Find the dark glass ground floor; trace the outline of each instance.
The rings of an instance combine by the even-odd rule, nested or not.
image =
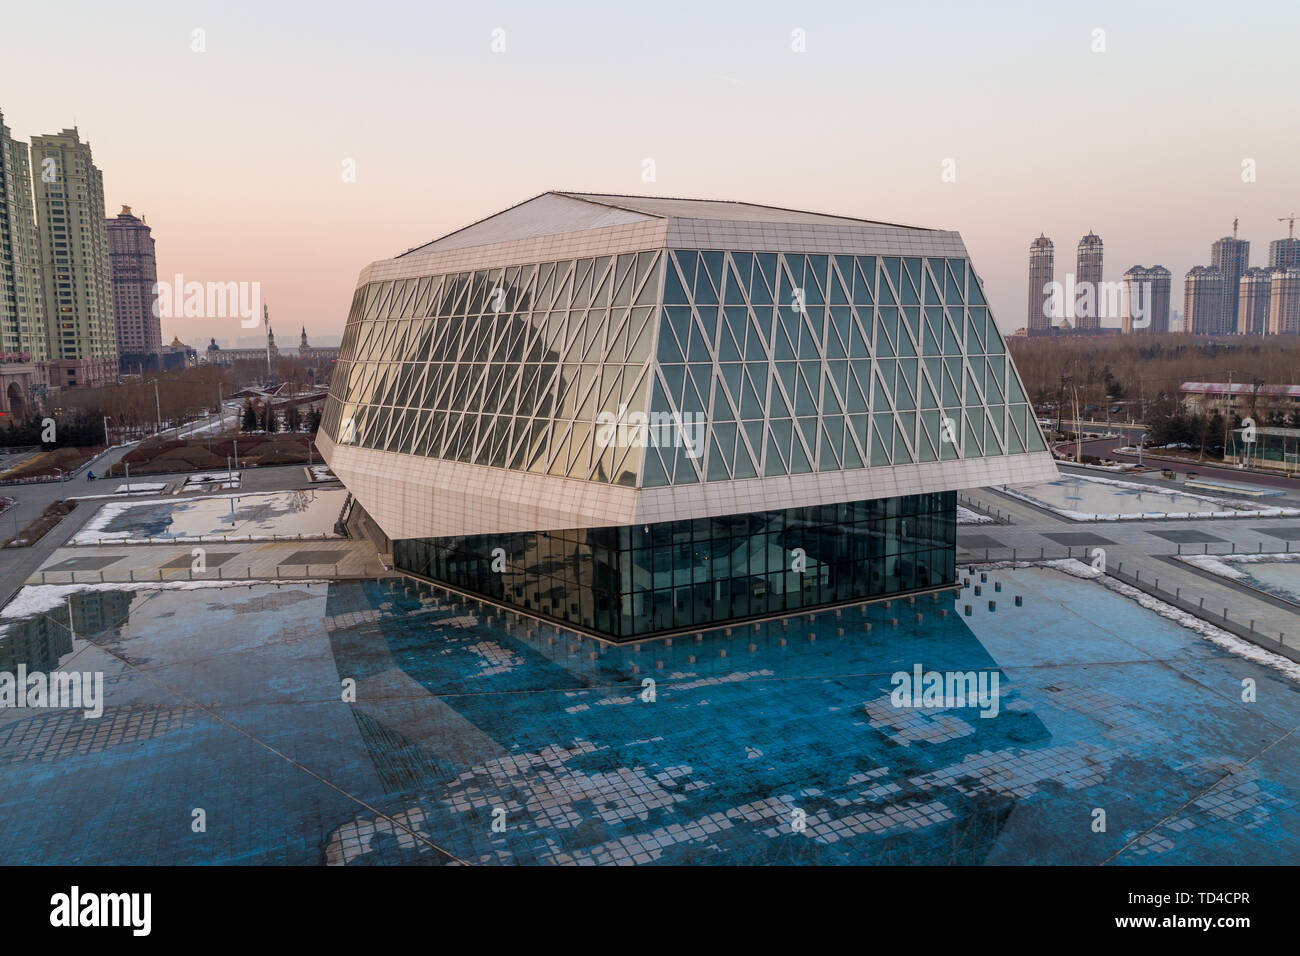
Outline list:
[[[625,527],[399,540],[392,542],[396,568],[553,620],[597,633],[616,641],[858,600],[886,597],[955,583],[956,492],[938,493]]]

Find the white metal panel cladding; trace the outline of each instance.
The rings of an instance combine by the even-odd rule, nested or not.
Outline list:
[[[674,220],[661,237],[764,240],[747,249],[644,248],[600,253],[599,230],[549,237],[561,249],[585,249],[590,255],[488,268],[364,281],[354,296],[322,426],[337,474],[360,479],[368,459],[398,479],[354,492],[393,538],[489,530],[579,527],[683,517],[662,511],[685,507],[694,516],[789,506],[792,492],[812,504],[1044,477],[1055,471],[1015,370],[957,234],[864,224],[843,253],[817,251],[850,227]],[[431,481],[450,508],[435,521],[423,499],[390,508],[365,498],[428,495]],[[493,517],[487,487],[510,500]],[[921,255],[861,254],[873,242],[891,253],[916,249]],[[775,244],[802,242],[809,251],[770,251]],[[494,246],[475,248],[475,262],[490,261]],[[672,489],[705,485],[703,494],[683,496]],[[364,277],[387,275],[378,263]]]

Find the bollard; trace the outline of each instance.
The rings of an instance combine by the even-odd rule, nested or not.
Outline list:
[[[1021,595],[1015,595],[1014,600],[1015,606],[1019,607],[1023,605],[1023,599]]]
[[[898,623],[898,619],[895,617],[891,617],[888,622],[891,627],[897,627]]]
[[[973,590],[974,596],[981,596],[981,592],[982,590],[980,585],[975,585]]]
[[[918,612],[914,616],[915,623],[920,624],[923,620],[923,615]]]
[[[872,629],[872,623],[869,621],[863,623],[863,630],[869,633]],[[784,644],[784,641],[781,642]]]
[[[995,582],[994,588],[996,593],[1002,590],[1000,582]]]
[[[941,619],[945,619],[948,615],[948,610],[945,608],[939,609],[938,614]]]
[[[964,607],[964,612],[965,616],[971,616],[972,612],[972,608],[970,604],[966,604]]]
[[[991,599],[988,603],[988,608],[990,612],[995,612],[996,608],[996,602]]]

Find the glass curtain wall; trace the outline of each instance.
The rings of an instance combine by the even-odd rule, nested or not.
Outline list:
[[[393,544],[397,568],[619,640],[862,599],[884,597],[955,582],[955,491],[901,497],[625,527],[399,540]]]

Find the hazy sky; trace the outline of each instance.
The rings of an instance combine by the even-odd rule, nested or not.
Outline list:
[[[311,335],[339,334],[359,269],[550,188],[744,200],[960,230],[1005,331],[1024,325],[1028,242],[1044,231],[1056,242],[1058,278],[1073,269],[1075,243],[1091,228],[1105,240],[1107,278],[1116,280],[1129,265],[1161,263],[1175,272],[1175,309],[1182,306],[1181,277],[1239,217],[1256,266],[1287,227],[1275,219],[1300,209],[1300,5],[1291,0],[1156,3],[672,2],[645,3],[229,2],[66,2],[55,17],[41,4],[9,4],[0,18],[0,108],[19,139],[77,124],[103,172],[109,214],[127,202],[155,228],[161,277],[260,282],[282,344],[304,323]],[[163,331],[196,344],[241,330],[190,319],[165,322]],[[944,159],[955,160],[956,182],[941,181]],[[791,50],[795,29],[806,31],[806,53]],[[207,52],[192,52],[194,29],[203,29]],[[1257,181],[1242,182],[1244,159],[1254,160]],[[343,182],[343,162],[355,159],[356,182]],[[646,158],[654,159],[657,181],[641,180]],[[1091,52],[1097,28],[1104,30],[1105,53]],[[491,50],[497,28],[504,30],[505,52]]]

